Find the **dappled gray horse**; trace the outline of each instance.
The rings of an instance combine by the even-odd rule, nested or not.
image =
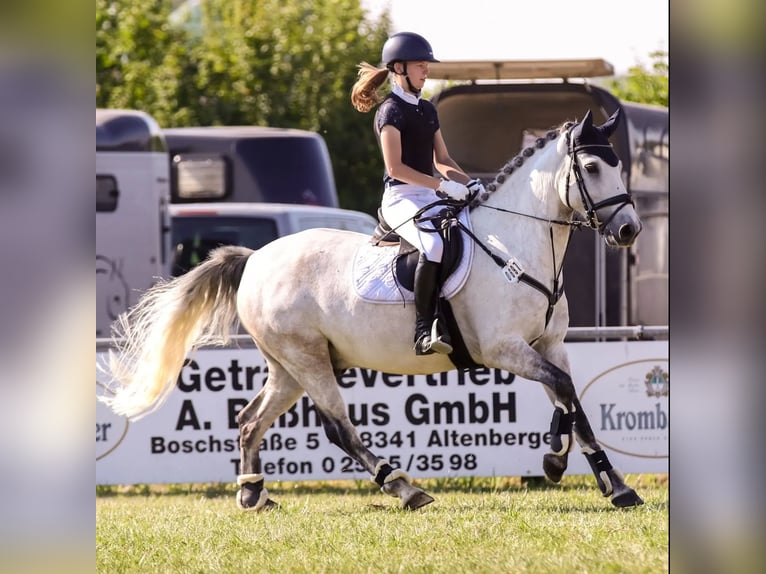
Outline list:
[[[448,356],[437,354],[417,356],[411,347],[414,305],[380,305],[360,297],[351,283],[353,263],[360,249],[370,249],[370,237],[351,232],[315,228],[276,240],[256,251],[232,246],[216,249],[205,262],[187,274],[149,289],[135,306],[117,320],[113,335],[121,341],[109,364],[115,395],[104,400],[118,413],[135,419],[158,408],[173,388],[187,356],[197,346],[226,344],[237,318],[253,338],[268,366],[268,377],[262,389],[239,413],[241,460],[237,501],[242,509],[259,510],[275,506],[264,485],[259,454],[261,439],[274,422],[305,393],[313,400],[329,440],[362,465],[386,494],[400,498],[403,508],[416,509],[433,501],[432,497],[413,484],[408,476],[366,448],[351,422],[335,374],[353,366],[398,374],[430,374],[456,368]],[[543,472],[556,483],[565,471],[574,433],[603,493],[617,506],[634,506],[643,502],[612,465],[596,439],[576,393],[563,340],[568,328],[568,305],[562,290],[561,268],[572,228],[584,225],[600,232],[609,246],[630,246],[642,228],[621,177],[621,165],[608,140],[620,119],[619,111],[600,126],[593,125],[590,111],[580,123],[565,123],[508,163],[488,186],[486,195],[453,204],[454,212],[470,209],[470,225],[458,227],[475,250],[465,283],[448,298],[468,353],[475,363],[511,372],[542,383],[553,404],[551,451],[544,455]]]

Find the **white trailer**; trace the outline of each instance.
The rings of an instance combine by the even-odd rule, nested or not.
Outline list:
[[[169,205],[169,176],[168,155],[159,126],[150,116],[140,111],[96,109],[96,252],[97,314],[96,337],[109,337],[111,323],[118,315],[136,302],[140,294],[154,283],[158,277],[168,277],[170,244]]]

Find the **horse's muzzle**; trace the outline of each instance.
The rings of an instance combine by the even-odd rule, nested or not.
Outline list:
[[[641,231],[642,227],[641,223],[636,224],[630,222],[626,223],[623,223],[617,228],[616,232],[611,230],[605,236],[607,243],[613,246],[626,247],[632,245],[638,235]]]

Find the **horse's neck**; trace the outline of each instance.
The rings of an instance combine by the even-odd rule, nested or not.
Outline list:
[[[560,201],[557,191],[558,181],[565,176],[566,158],[558,153],[555,142],[550,142],[547,146],[528,159],[521,167],[516,169],[491,195],[485,203],[487,207],[479,207],[473,219],[473,224],[479,237],[485,240],[492,234],[508,249],[510,254],[520,260],[527,270],[539,275],[553,272],[552,252],[556,254],[556,269],[560,268],[570,231],[567,226],[546,223],[546,221],[568,219],[572,213]],[[506,211],[499,211],[488,207],[495,207]],[[554,239],[551,247],[551,230]],[[547,278],[539,277],[546,282]]]

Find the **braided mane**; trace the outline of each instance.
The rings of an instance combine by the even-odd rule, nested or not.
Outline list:
[[[573,126],[575,122],[567,121],[558,128],[548,131],[544,137],[537,138],[533,146],[526,147],[521,152],[511,159],[502,167],[493,180],[486,187],[486,192],[472,201],[469,208],[471,210],[489,199],[490,195],[500,187],[512,173],[522,166],[527,158],[531,157],[537,149],[542,149],[551,141],[556,140],[560,135]]]

